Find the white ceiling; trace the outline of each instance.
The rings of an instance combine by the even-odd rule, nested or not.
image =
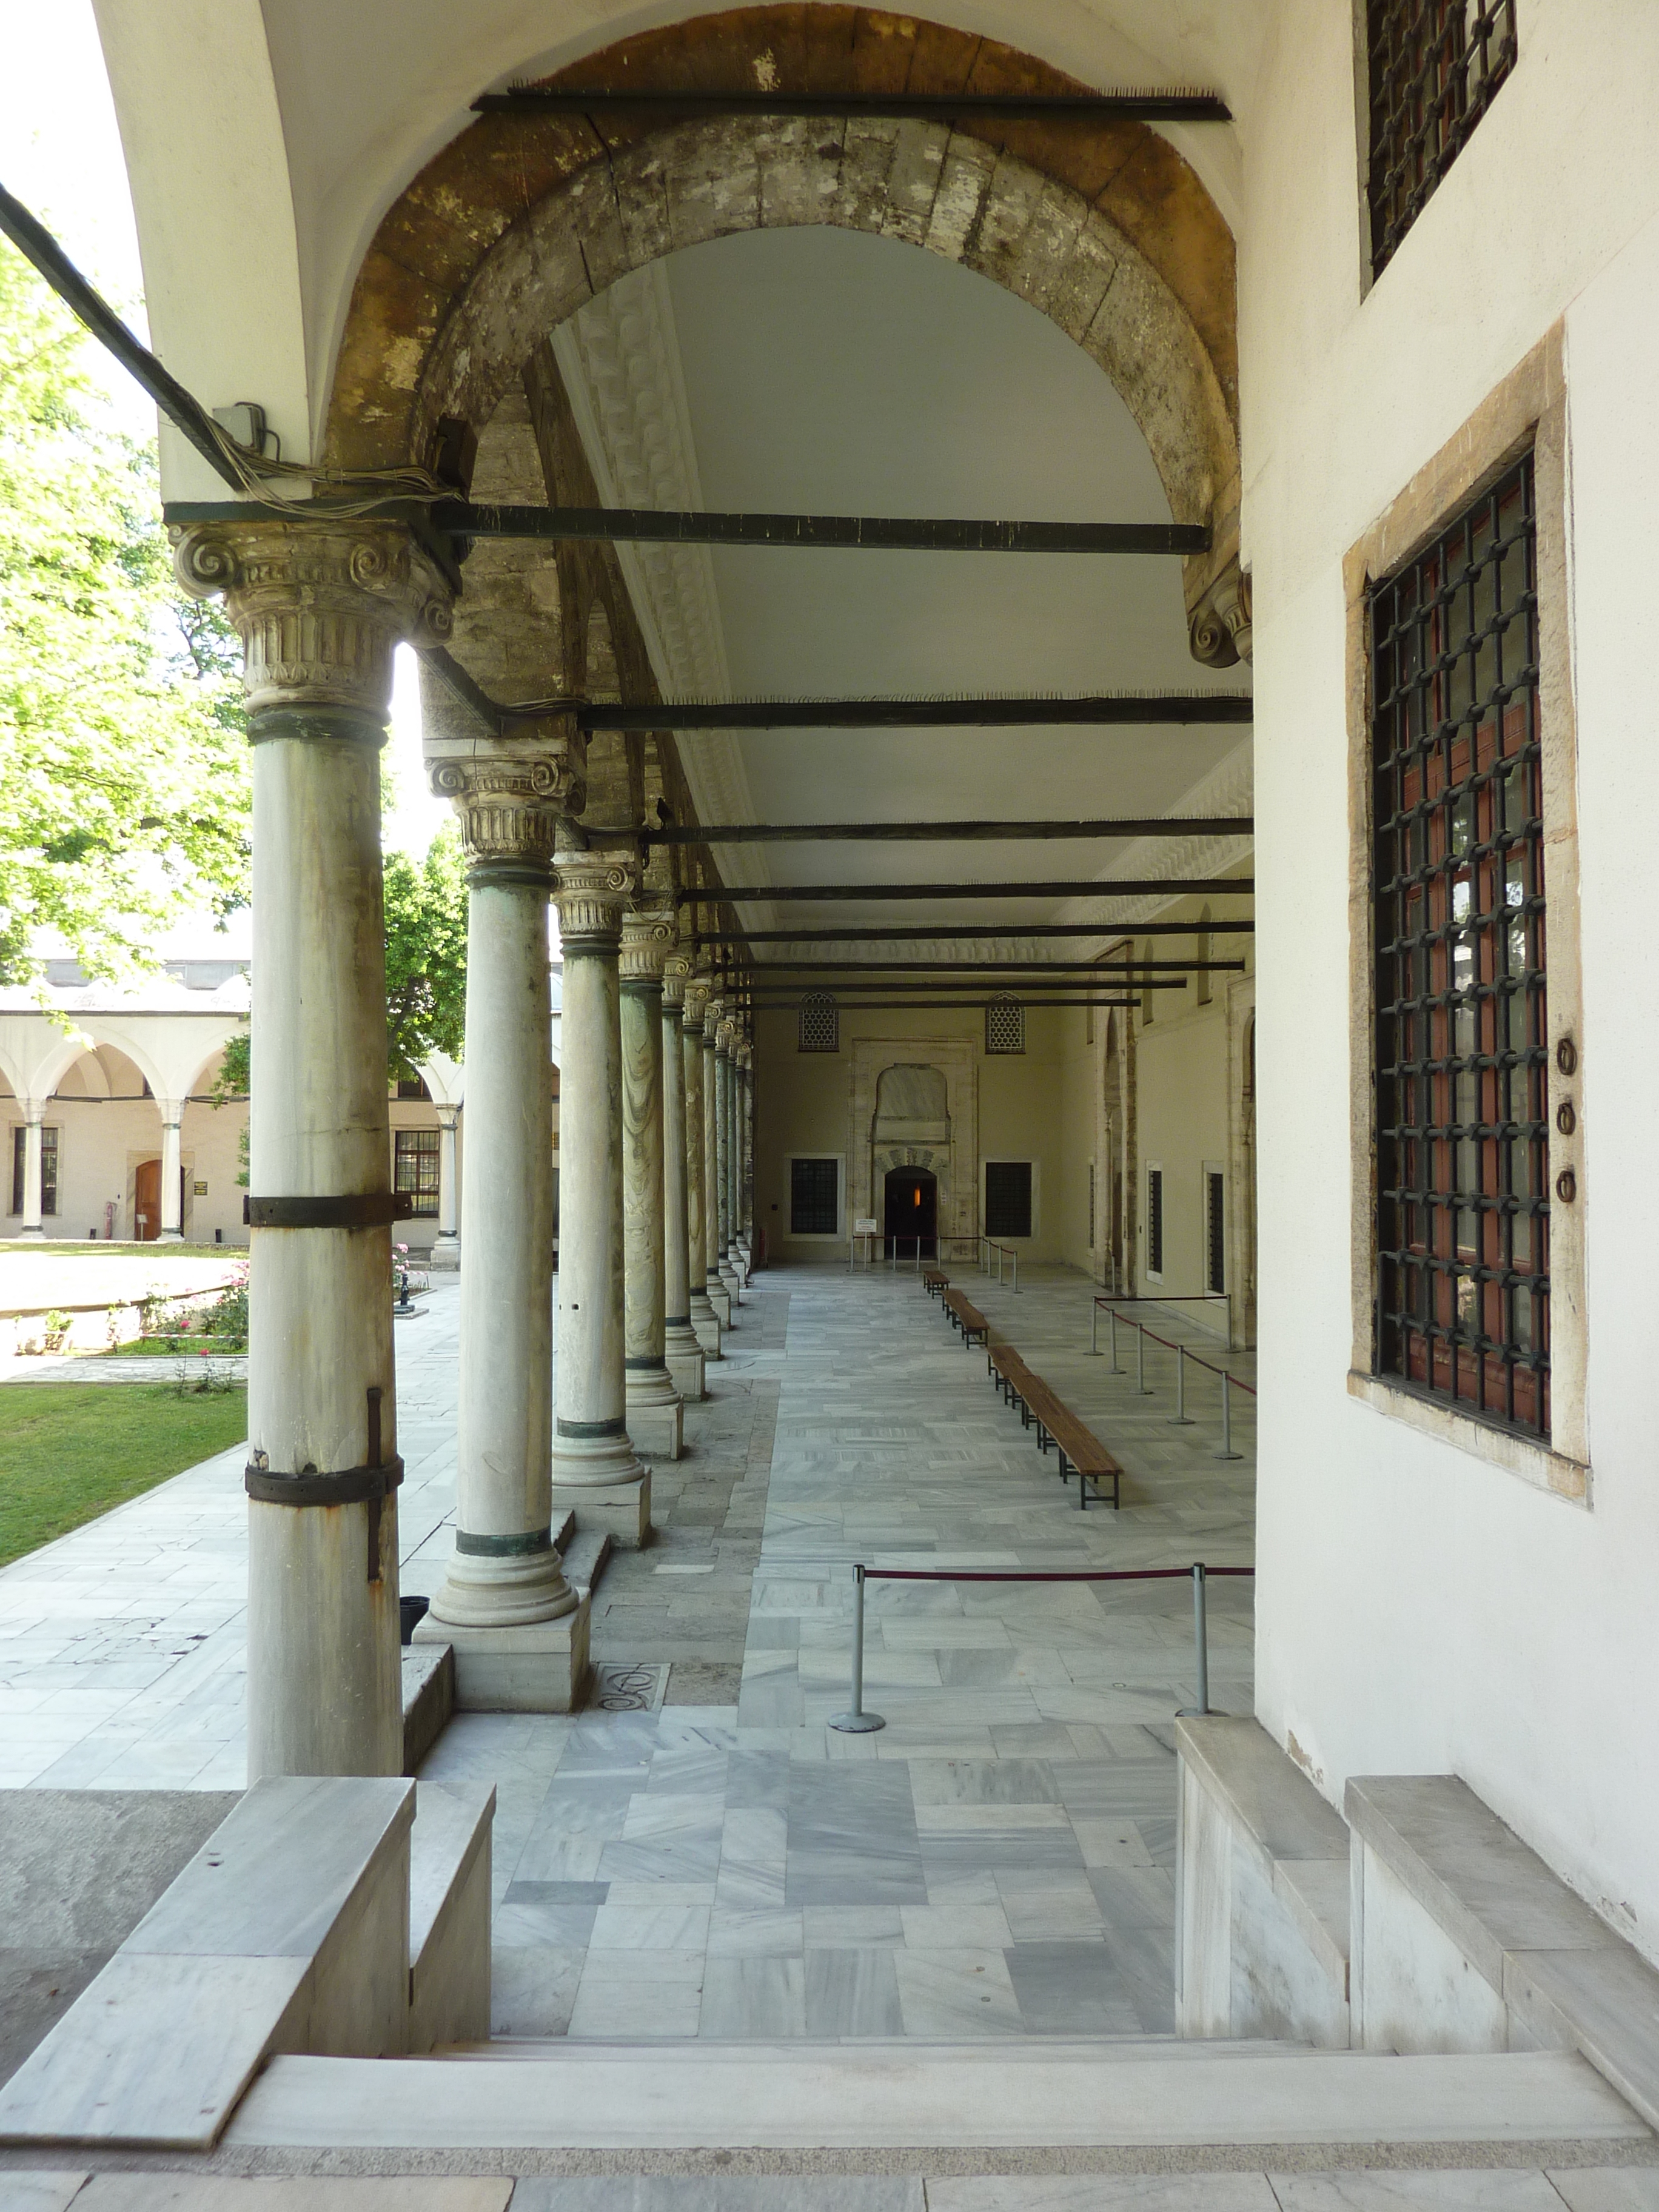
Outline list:
[[[814,227],[741,234],[679,252],[665,264],[702,499],[709,509],[1166,521],[1170,512],[1146,444],[1109,378],[1045,317],[989,280],[892,239]],[[731,550],[713,555],[720,618],[735,696],[1239,688],[1244,671],[1206,672],[1188,653],[1178,561],[1158,558]],[[749,735],[740,740],[757,817],[763,821],[1166,813],[1240,744],[1237,730],[961,730],[921,733],[845,732]],[[778,844],[765,854],[773,882],[1090,877],[1123,871],[1121,846],[1025,843]],[[890,902],[790,907],[804,927],[858,921],[1055,919],[1051,901],[917,906]]]

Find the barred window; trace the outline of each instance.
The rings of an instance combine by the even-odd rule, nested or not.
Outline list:
[[[1206,1291],[1212,1295],[1224,1295],[1226,1290],[1224,1175],[1221,1170],[1205,1170],[1206,1251]]]
[[[1032,1168],[1030,1161],[986,1162],[985,1171],[985,1234],[990,1238],[1029,1237],[1032,1233]]]
[[[988,1002],[985,1017],[986,1029],[985,1048],[987,1054],[1025,1053],[1025,1010],[1022,1003],[1012,996],[1000,994]]]
[[[440,1133],[435,1129],[399,1129],[394,1132],[394,1190],[412,1195],[412,1218],[435,1218],[439,1212]]]
[[[1088,1166],[1088,1183],[1087,1187],[1088,1204],[1088,1248],[1092,1251],[1097,1243],[1097,1165],[1092,1160]]]
[[[834,995],[826,992],[810,992],[802,998],[798,1012],[798,1048],[799,1052],[836,1054],[839,1050],[839,1009]]]
[[[839,1227],[839,1161],[836,1157],[798,1158],[791,1159],[790,1234],[796,1236],[836,1236]]]
[[[1475,1414],[1540,1437],[1549,1434],[1549,1233],[1545,908],[1533,461],[1528,455],[1418,556],[1369,592],[1371,643],[1376,1176],[1376,1370]]]
[[[1147,1172],[1147,1271],[1150,1275],[1161,1280],[1164,1270],[1164,1172],[1161,1166],[1149,1166]]]
[[[1516,63],[1517,47],[1514,0],[1367,0],[1370,118],[1368,180],[1373,276],[1379,274],[1450,167]]]

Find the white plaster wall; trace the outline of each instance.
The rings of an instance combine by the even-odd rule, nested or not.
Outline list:
[[[1659,67],[1659,12],[1607,0],[1520,0],[1522,63],[1371,295],[1363,302],[1349,11],[1321,0],[1282,8],[1248,148],[1242,286],[1247,556],[1255,568],[1257,750],[1261,1419],[1257,1608],[1258,1713],[1335,1802],[1351,1772],[1455,1771],[1651,1957],[1659,1957],[1659,1719],[1649,1692],[1659,1662],[1659,1502],[1650,1391],[1653,1255],[1659,1243],[1650,1128],[1659,1071],[1659,986],[1637,933],[1629,894],[1650,873],[1659,799],[1649,698],[1656,641],[1645,524],[1659,490],[1652,364],[1659,347],[1659,155],[1649,107]],[[1583,1079],[1589,1247],[1590,1505],[1571,1504],[1351,1399],[1349,1280],[1350,1171],[1343,552],[1562,314],[1566,328],[1585,992]]]

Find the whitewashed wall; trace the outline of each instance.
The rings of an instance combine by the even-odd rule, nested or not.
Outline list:
[[[1261,1406],[1257,1684],[1261,1717],[1335,1800],[1350,1772],[1455,1770],[1652,1957],[1659,1958],[1659,1462],[1650,1381],[1659,1214],[1650,1133],[1659,1072],[1659,986],[1632,902],[1653,868],[1659,789],[1651,697],[1656,642],[1648,519],[1659,499],[1659,154],[1650,106],[1659,70],[1659,11],[1607,0],[1520,0],[1522,63],[1371,295],[1363,301],[1352,52],[1346,7],[1305,0],[1285,7],[1254,105],[1247,147],[1242,289],[1247,547],[1255,577],[1257,758]],[[1589,1504],[1569,1504],[1350,1396],[1349,1206],[1368,1199],[1351,1188],[1343,554],[1513,367],[1565,315],[1570,447],[1572,655],[1578,724],[1585,1000],[1582,1084],[1588,1215]]]

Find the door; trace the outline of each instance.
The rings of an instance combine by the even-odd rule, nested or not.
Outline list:
[[[155,1241],[159,1236],[161,1224],[161,1161],[157,1158],[139,1164],[135,1176],[135,1235],[139,1241]]]
[[[915,1257],[920,1239],[920,1257],[936,1257],[936,1179],[930,1171],[915,1169],[896,1169],[887,1171],[884,1182],[884,1234],[890,1243],[896,1238],[900,1258]]]

